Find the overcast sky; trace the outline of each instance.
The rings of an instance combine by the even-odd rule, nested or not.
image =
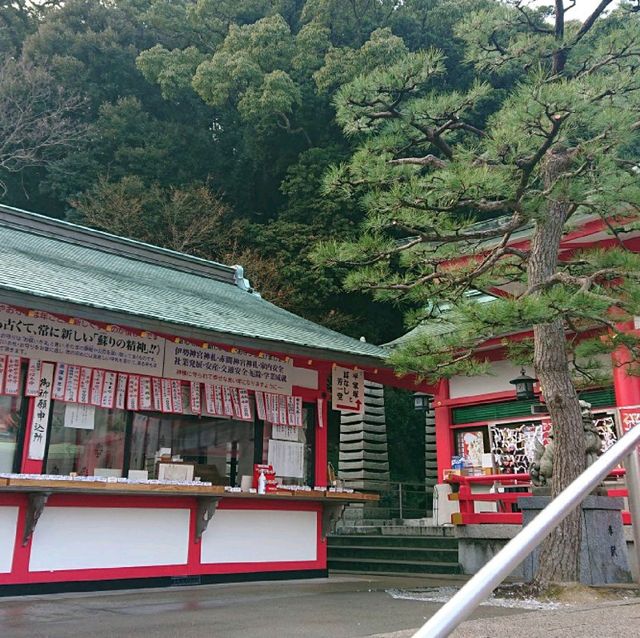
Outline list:
[[[573,8],[566,14],[566,18],[571,20],[578,19],[583,20],[591,14],[600,1],[601,0],[576,0],[576,6]],[[553,5],[552,0],[535,0],[535,4],[544,6],[547,5]],[[614,0],[612,6],[619,4],[619,0]],[[570,3],[565,0],[565,7]]]

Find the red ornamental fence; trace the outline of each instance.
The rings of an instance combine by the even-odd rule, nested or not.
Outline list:
[[[526,473],[517,474],[496,474],[472,476],[463,476],[451,473],[447,478],[455,492],[449,495],[449,500],[459,502],[459,513],[452,513],[451,522],[458,525],[483,524],[522,524],[522,514],[517,507],[518,499],[532,495],[530,475]],[[621,486],[607,486],[607,496],[627,498],[628,493],[623,481],[625,473],[624,469],[615,469],[609,475],[606,482],[617,481]],[[622,518],[625,525],[631,525],[630,512],[622,511]],[[494,504],[494,511],[479,511],[485,503]]]

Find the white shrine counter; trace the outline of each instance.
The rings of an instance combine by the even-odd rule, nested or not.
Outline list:
[[[349,502],[364,503],[379,500],[379,495],[321,490],[278,491],[265,494],[227,491],[221,486],[134,483],[74,480],[0,478],[0,595],[49,591],[91,590],[101,583],[109,588],[145,586],[161,584],[220,582],[239,579],[317,577],[326,575],[326,536]]]

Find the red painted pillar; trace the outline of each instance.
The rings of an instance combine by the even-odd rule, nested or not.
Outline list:
[[[328,448],[328,398],[326,390],[328,373],[324,371],[318,371],[318,390],[315,441],[315,487],[327,487]]]
[[[628,374],[628,364],[634,360],[631,353],[626,347],[620,347],[612,353],[613,367],[613,377],[616,402],[617,407],[621,408],[627,406],[640,406],[640,377],[636,376],[632,376]],[[627,322],[618,326],[620,330],[631,331],[635,330],[633,322]]]
[[[449,379],[442,379],[438,384],[438,388],[434,398],[434,406],[437,460],[438,468],[438,482],[442,482],[444,470],[449,469],[451,465],[451,458],[453,454],[453,436],[451,428],[451,414],[449,406],[444,404],[449,398]]]

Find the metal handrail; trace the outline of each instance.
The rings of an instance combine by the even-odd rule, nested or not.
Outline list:
[[[637,516],[640,503],[637,492],[638,471],[640,467],[637,454],[631,454],[640,443],[640,425],[630,430],[553,500],[436,613],[427,623],[414,634],[412,638],[444,638],[472,613],[511,572],[543,541],[560,522],[583,501],[586,496],[600,483],[615,466],[628,456],[627,472],[632,518],[636,553],[640,550],[640,521]]]

